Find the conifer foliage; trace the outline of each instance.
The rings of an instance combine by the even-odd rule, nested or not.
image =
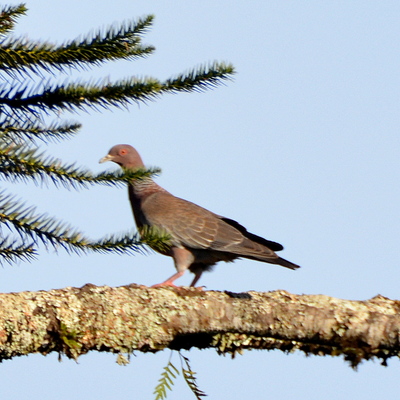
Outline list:
[[[153,78],[130,77],[114,82],[69,82],[65,79],[72,70],[86,70],[99,67],[103,64],[125,59],[133,60],[151,55],[155,47],[142,45],[142,37],[154,22],[152,14],[138,20],[124,23],[59,45],[46,42],[14,37],[13,32],[17,20],[28,12],[24,4],[0,8],[0,179],[19,184],[30,182],[53,185],[57,188],[88,188],[93,185],[124,185],[127,181],[156,173],[156,169],[144,171],[94,174],[84,167],[68,164],[46,155],[42,147],[50,143],[58,143],[79,133],[80,124],[57,120],[49,122],[52,113],[100,110],[153,100],[167,93],[202,91],[216,86],[233,75],[234,70],[231,65],[216,62],[207,66],[203,66],[163,81]],[[37,255],[39,243],[56,249],[61,248],[71,252],[84,253],[89,251],[127,253],[142,251],[142,242],[136,234],[113,235],[97,240],[90,239],[68,224],[36,211],[35,207],[3,190],[0,193],[0,263],[31,259]]]

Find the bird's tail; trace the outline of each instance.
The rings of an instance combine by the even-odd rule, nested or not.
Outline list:
[[[293,263],[283,258],[279,257],[273,261],[268,261],[293,270],[300,268],[300,266]]]
[[[246,258],[254,260],[268,263],[275,264],[294,270],[300,268],[300,266],[289,261],[276,255],[274,252],[270,252],[273,254],[261,255],[251,255],[245,254],[247,255],[240,254],[240,257]]]

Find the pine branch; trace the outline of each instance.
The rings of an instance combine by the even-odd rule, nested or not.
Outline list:
[[[94,175],[89,171],[78,167],[74,164],[65,165],[58,159],[50,157],[44,157],[42,153],[38,154],[38,150],[22,145],[12,145],[0,142],[0,174],[6,179],[13,181],[17,180],[28,181],[33,181],[35,184],[52,182],[57,187],[61,185],[67,188],[71,188],[86,187],[90,184],[101,184],[109,186],[114,185],[120,186],[135,179],[152,176],[159,173],[160,169],[153,168],[145,170],[109,172],[105,172]]]
[[[24,244],[18,243],[14,241],[7,237],[0,240],[0,266],[4,261],[10,264],[17,262],[18,260],[27,261],[34,259],[37,254],[35,249],[33,248],[33,244]]]
[[[187,92],[194,91],[200,92],[217,86],[225,80],[231,79],[233,74],[235,73],[233,66],[231,64],[219,63],[215,62],[207,66],[201,66],[196,69],[191,70],[174,78],[168,79],[164,84],[163,91],[168,91],[178,92],[183,91]]]
[[[133,102],[145,102],[158,98],[162,93],[185,91],[202,91],[217,86],[225,80],[230,79],[235,70],[231,65],[215,63],[208,67],[200,67],[178,76],[163,83],[153,78],[138,79],[130,78],[112,83],[106,82],[94,84],[90,83],[82,84],[75,83],[59,85],[52,87],[48,86],[35,94],[31,95],[32,90],[27,85],[17,89],[4,86],[0,92],[0,109],[8,115],[13,112],[30,112],[36,114],[41,110],[62,111],[60,110],[75,111],[90,108],[95,109],[125,106]]]
[[[145,225],[139,229],[141,238],[141,243],[145,244],[152,249],[161,253],[166,253],[170,248],[170,244],[171,236],[167,232],[163,231],[158,228]]]
[[[161,85],[159,81],[150,78],[140,80],[135,78],[132,78],[112,83],[105,81],[98,83],[78,83],[62,84],[54,86],[47,86],[33,95],[29,94],[34,91],[28,86],[21,87],[16,92],[14,88],[7,86],[0,87],[0,112],[2,111],[7,115],[14,115],[14,113],[31,113],[38,116],[39,111],[49,112],[85,110],[87,108],[91,108],[97,110],[101,108],[106,109],[112,107],[126,106],[132,102],[144,102],[156,98],[161,89]]]
[[[93,173],[74,164],[66,164],[55,158],[46,156],[35,147],[38,140],[46,142],[68,138],[80,129],[80,124],[62,123],[45,124],[43,115],[51,112],[100,110],[153,100],[166,93],[201,91],[215,87],[234,74],[233,66],[215,63],[194,69],[163,82],[153,78],[139,78],[131,77],[114,82],[106,80],[95,82],[68,82],[62,83],[51,81],[57,72],[63,72],[72,68],[88,68],[109,61],[143,57],[153,52],[154,47],[141,44],[142,35],[152,26],[153,16],[149,15],[135,22],[129,22],[87,35],[61,45],[4,36],[13,28],[16,18],[26,13],[25,5],[13,6],[0,10],[0,78],[8,74],[0,84],[0,176],[13,182],[30,181],[40,184],[51,182],[58,187],[78,188],[96,184],[123,186],[135,179],[145,179],[159,172],[156,168],[146,170]],[[0,223],[18,235],[25,243],[32,241],[33,245],[43,244],[47,247],[63,248],[69,252],[84,253],[88,251],[123,253],[143,251],[144,244],[164,252],[168,248],[170,238],[165,233],[142,230],[141,240],[138,235],[109,236],[96,241],[88,239],[75,229],[44,214],[37,214],[33,207],[27,207],[0,192]],[[7,260],[30,258],[35,250],[31,245],[23,246],[14,241],[0,242],[0,256]],[[29,76],[29,72],[37,74],[39,79]],[[49,81],[45,82],[46,73],[51,73]]]
[[[157,385],[153,393],[156,395],[155,400],[165,400],[167,397],[167,389],[171,392],[174,381],[180,373],[176,367],[169,361],[167,365],[164,368],[164,372],[162,373]],[[201,400],[201,396],[202,397],[208,396],[198,388],[195,375],[190,366],[188,358],[182,355],[180,351],[178,351],[179,356],[181,361],[181,368],[183,377],[188,386],[195,396],[197,400]],[[182,365],[185,364],[186,368]]]
[[[175,366],[169,361],[167,365],[163,368],[164,370],[153,393],[156,395],[155,400],[165,400],[167,397],[167,388],[170,392],[174,384],[174,380],[176,379],[179,374],[179,372]]]
[[[160,174],[161,169],[156,167],[151,167],[147,169],[127,170],[119,170],[112,172],[103,172],[96,175],[93,178],[89,183],[93,183],[102,184],[109,186],[114,185],[120,186],[130,182],[133,180],[149,178]]]
[[[57,45],[45,42],[36,42],[25,39],[10,39],[2,44],[0,48],[0,68],[8,72],[14,69],[19,69],[19,74],[27,68],[38,74],[40,69],[50,72],[52,68],[62,72],[65,68],[84,68],[90,65],[98,65],[107,61],[123,59],[133,59],[146,56],[154,52],[154,46],[141,46],[141,36],[151,25],[154,18],[151,14],[135,22],[130,21],[120,25],[108,28],[104,33],[100,31],[74,40],[63,45]]]
[[[208,395],[207,394],[198,388],[196,377],[196,373],[192,371],[191,367],[190,366],[188,357],[183,356],[179,351],[179,355],[181,359],[185,363],[186,367],[186,369],[182,367],[182,373],[185,381],[195,396],[197,400],[202,400],[201,397],[205,397]]]
[[[22,143],[28,141],[35,143],[39,140],[46,142],[57,142],[64,139],[67,139],[76,134],[81,129],[81,124],[77,123],[67,123],[69,122],[53,123],[48,126],[44,126],[40,121],[17,121],[11,118],[7,118],[0,122],[0,140],[4,141],[4,139],[17,143]]]
[[[77,230],[66,224],[49,217],[45,214],[37,214],[35,207],[27,207],[20,202],[14,200],[12,196],[0,192],[0,222],[5,226],[11,230],[15,230],[25,243],[29,238],[36,246],[40,240],[46,247],[52,246],[56,250],[61,247],[68,252],[73,252],[77,254],[87,253],[89,251],[101,253],[107,253],[112,252],[120,254],[132,254],[136,252],[144,253],[142,242],[137,234],[120,236],[110,235],[98,241],[93,241],[85,237]]]
[[[152,46],[141,47],[141,35],[147,32],[151,26],[154,19],[154,15],[149,15],[137,21],[128,21],[120,25],[108,28],[106,32],[99,31],[94,34],[82,39],[78,38],[64,46],[66,51],[66,57],[69,63],[75,54],[68,54],[68,51],[78,51],[77,55],[81,57],[78,61],[98,64],[103,61],[125,59],[133,59],[146,56],[152,53],[156,49]],[[62,62],[61,60],[56,63]]]
[[[4,6],[0,11],[0,35],[3,35],[13,30],[17,19],[21,16],[26,14],[27,9],[24,3],[12,6]]]
[[[23,204],[14,200],[14,198],[1,192],[0,195],[0,222],[10,229],[14,228],[23,239],[30,238],[36,244],[40,241],[47,246],[52,245],[55,249],[59,243],[67,250],[78,248],[89,241],[81,238],[81,234],[70,227],[51,218],[44,214],[35,214],[35,207],[27,207]],[[73,244],[77,244],[76,248]]]
[[[147,253],[147,249],[143,247],[143,243],[140,237],[137,233],[129,234],[109,235],[101,239],[96,242],[90,242],[86,244],[82,247],[82,251],[90,250],[91,251],[101,253],[114,253],[122,255],[127,254],[133,255],[135,253],[139,253],[143,254]]]
[[[52,182],[57,186],[62,185],[67,188],[71,187],[76,189],[79,186],[87,187],[87,183],[92,182],[93,178],[92,174],[76,167],[75,164],[66,165],[61,164],[60,160],[49,157],[44,159],[43,153],[39,154],[37,149],[33,149],[27,146],[11,145],[7,143],[0,143],[0,172],[4,178],[12,181],[21,180],[25,182],[29,180],[34,182],[35,184]]]

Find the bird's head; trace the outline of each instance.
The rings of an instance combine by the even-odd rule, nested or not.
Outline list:
[[[99,160],[99,164],[108,161],[112,161],[124,168],[131,169],[143,168],[144,166],[143,162],[139,154],[136,149],[129,145],[125,144],[120,144],[112,147],[109,152],[106,156]]]

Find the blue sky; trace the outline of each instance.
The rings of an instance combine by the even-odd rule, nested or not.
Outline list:
[[[218,265],[212,273],[204,274],[200,282],[210,290],[261,291],[284,289],[294,293],[323,294],[346,299],[366,300],[378,294],[398,299],[400,198],[399,171],[400,3],[393,1],[323,1],[183,2],[131,1],[97,2],[28,0],[28,16],[20,19],[16,33],[59,43],[116,22],[154,13],[156,22],[143,41],[156,47],[156,53],[145,60],[117,63],[70,76],[74,78],[96,80],[106,76],[112,80],[133,75],[166,78],[213,60],[232,62],[237,71],[234,80],[210,92],[165,96],[157,101],[123,110],[53,116],[83,122],[82,133],[70,141],[47,147],[49,153],[68,162],[75,162],[96,172],[115,167],[97,162],[116,143],[130,143],[138,149],[147,165],[162,167],[163,173],[156,181],[171,192],[245,225],[250,231],[285,245],[282,256],[302,266],[297,272],[248,260]],[[247,352],[233,360],[215,355],[214,351],[192,351],[187,354],[209,399],[238,398],[326,399],[396,397],[398,390],[399,360],[391,360],[387,369],[374,362],[363,363],[355,373],[343,360],[273,352]],[[136,354],[128,367],[117,366],[113,355],[93,353],[80,358],[78,364],[67,359],[60,364],[55,353],[45,357],[36,355],[8,361],[1,365],[0,394],[22,399],[85,398],[149,399],[170,354],[166,351],[155,355]],[[50,289],[87,284],[118,286],[130,283],[155,284],[173,274],[172,259],[155,254],[148,256],[73,256],[43,252],[38,261],[1,268],[0,292]],[[93,188],[79,192],[5,183],[8,190],[38,206],[38,210],[68,221],[94,238],[134,228],[126,191],[114,188]],[[180,380],[168,399],[189,399],[191,395]],[[188,274],[178,282],[187,285],[192,277]],[[179,366],[176,354],[172,361]]]

